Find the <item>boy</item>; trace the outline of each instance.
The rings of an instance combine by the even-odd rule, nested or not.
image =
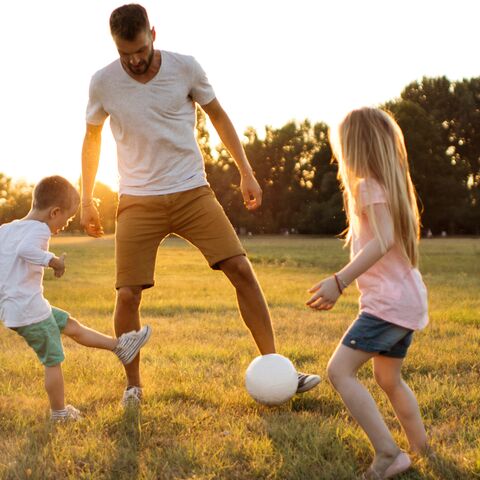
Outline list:
[[[23,337],[36,353],[40,361],[45,367],[45,386],[50,402],[52,421],[80,419],[80,412],[72,406],[64,404],[64,385],[61,366],[64,356],[60,333],[67,335],[78,343],[90,347],[105,349],[114,352],[124,365],[129,364],[137,355],[140,349],[147,341],[151,333],[150,326],[124,334],[117,339],[104,335],[81,324],[66,312],[51,306],[43,296],[43,271],[46,266],[52,268],[56,277],[61,277],[65,271],[65,253],[58,257],[48,251],[50,235],[57,233],[67,226],[74,216],[79,206],[79,195],[75,188],[66,180],[59,176],[46,177],[38,183],[34,190],[31,209],[25,218],[0,226],[0,318],[6,325]]]

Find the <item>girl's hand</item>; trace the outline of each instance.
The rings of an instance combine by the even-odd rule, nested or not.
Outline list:
[[[335,304],[338,298],[341,294],[337,285],[335,278],[331,276],[313,286],[308,292],[313,294],[311,298],[306,303],[306,305],[314,309],[321,310],[330,310]]]

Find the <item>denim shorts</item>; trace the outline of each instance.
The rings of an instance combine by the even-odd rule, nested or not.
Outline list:
[[[404,358],[412,341],[414,331],[388,322],[365,312],[361,312],[358,318],[354,321],[345,334],[342,340],[342,344],[353,349],[358,349],[364,351],[395,358]]]

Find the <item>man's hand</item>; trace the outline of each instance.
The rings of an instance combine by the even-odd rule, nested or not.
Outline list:
[[[66,253],[61,253],[63,254],[58,257],[54,257],[50,260],[49,265],[54,271],[54,273],[55,277],[60,278],[65,272],[65,261]]]
[[[81,220],[80,222],[85,231],[88,235],[96,238],[101,237],[104,233],[103,228],[100,221],[99,213],[96,206],[93,202],[88,205],[81,207]]]
[[[249,210],[254,210],[260,207],[262,203],[262,190],[255,177],[253,173],[248,173],[241,176],[240,188],[243,196],[244,202],[245,207]]]
[[[260,207],[262,202],[262,191],[252,171],[243,147],[230,119],[216,98],[215,97],[212,101],[205,105],[202,105],[202,109],[206,112],[219,135],[221,140],[232,156],[240,172],[241,176],[240,189],[242,193],[245,207],[249,210],[254,210]]]
[[[322,310],[328,310],[332,309],[341,293],[334,277],[331,276],[313,286],[308,292],[313,294],[311,298],[305,304],[313,309]]]

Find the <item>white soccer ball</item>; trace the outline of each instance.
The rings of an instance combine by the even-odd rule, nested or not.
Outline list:
[[[262,404],[271,406],[283,404],[293,397],[296,392],[298,384],[298,375],[296,370],[291,361],[287,358],[278,354],[269,354],[256,357],[250,364],[246,371],[245,380],[245,385],[248,392],[255,400]]]

